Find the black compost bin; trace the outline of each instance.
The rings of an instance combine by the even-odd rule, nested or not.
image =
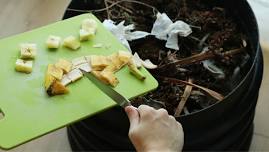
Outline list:
[[[188,115],[179,117],[177,120],[181,122],[183,126],[185,134],[185,139],[184,150],[248,150],[250,145],[253,133],[253,122],[257,100],[263,72],[263,62],[262,53],[259,44],[258,28],[254,14],[246,0],[223,0],[224,7],[229,10],[236,20],[238,20],[240,25],[244,30],[243,30],[247,35],[249,40],[251,53],[251,66],[249,71],[245,76],[240,83],[231,93],[227,95],[223,101],[195,113]],[[68,135],[71,146],[74,151],[110,150],[114,151],[125,150],[135,150],[128,137],[129,121],[124,111],[120,107],[116,106],[110,109],[91,117],[76,123],[68,127]],[[90,1],[74,0],[69,6],[69,8],[87,10],[92,9],[96,9]],[[66,11],[64,18],[67,18],[81,14],[80,12]]]

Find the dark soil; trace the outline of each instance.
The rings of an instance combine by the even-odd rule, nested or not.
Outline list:
[[[243,41],[249,42],[237,22],[222,5],[213,0],[141,0],[139,1],[150,5],[154,7],[160,12],[165,12],[173,21],[182,20],[191,25],[193,32],[191,35],[185,38],[180,38],[179,43],[180,47],[179,51],[172,50],[165,48],[165,42],[157,39],[152,36],[142,39],[130,42],[131,48],[134,52],[138,52],[141,58],[145,59],[149,59],[154,63],[158,65],[164,65],[168,63],[200,53],[204,47],[208,47],[209,51],[218,52],[223,52],[244,47]],[[221,78],[210,72],[204,68],[201,62],[196,63],[183,66],[177,65],[172,65],[168,66],[164,69],[150,70],[151,74],[159,81],[159,86],[155,91],[151,92],[144,96],[132,100],[133,104],[137,106],[141,104],[148,104],[154,107],[162,107],[168,110],[169,114],[174,115],[176,108],[181,100],[186,85],[172,83],[163,80],[163,77],[169,77],[187,81],[192,78],[193,83],[213,90],[225,96],[235,88],[241,80],[249,68],[250,61],[247,51],[231,56],[225,56],[217,55],[212,59],[218,67],[225,72],[225,77]],[[111,19],[117,22],[125,20],[127,24],[135,24],[137,30],[141,30],[150,32],[153,24],[156,19],[156,11],[147,6],[132,2],[122,2],[112,7],[106,11],[93,13],[101,20],[108,19],[108,14]],[[194,87],[186,103],[184,110],[181,114],[188,114],[205,108],[217,102],[217,100],[206,94],[201,90]],[[96,5],[86,9],[96,9],[105,7],[104,2],[99,0],[91,0]],[[120,1],[118,0],[107,0],[108,5]]]

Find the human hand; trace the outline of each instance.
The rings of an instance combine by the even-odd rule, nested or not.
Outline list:
[[[145,105],[141,105],[137,110],[135,107],[130,106],[126,107],[125,110],[127,114],[130,121],[129,137],[131,141],[135,147],[138,152],[157,151],[181,151],[183,147],[184,141],[184,135],[183,130],[181,124],[177,122],[173,116],[168,115],[167,110],[163,109],[156,110],[151,107]]]

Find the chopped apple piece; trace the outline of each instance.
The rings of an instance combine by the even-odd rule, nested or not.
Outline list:
[[[86,18],[88,19],[84,19],[82,22],[81,29],[87,30],[86,31],[90,29],[94,29],[94,34],[96,32],[97,26],[97,22],[93,19],[92,19]]]
[[[86,72],[91,72],[92,70],[92,69],[89,63],[85,63],[78,65],[77,68]]]
[[[47,89],[47,94],[51,96],[56,95],[65,94],[69,92],[69,90],[62,84],[58,81],[57,80],[53,82],[51,86]]]
[[[67,73],[71,71],[72,67],[72,63],[64,59],[59,59],[55,65],[57,67],[62,69],[64,73]]]
[[[21,59],[17,59],[15,67],[15,70],[19,72],[30,73],[32,72],[33,62],[34,61],[26,61]]]
[[[83,77],[83,76],[82,72],[78,69],[74,69],[68,73],[67,76],[72,82],[74,82],[78,80]]]
[[[103,81],[104,79],[106,83],[107,81],[111,86],[115,87],[119,82],[117,78],[113,73],[114,72],[108,72],[102,71],[100,74],[100,75]]]
[[[107,66],[110,64],[109,59],[108,61],[107,57],[103,56],[92,55],[90,59],[91,66],[93,70],[97,71],[101,71]]]
[[[70,37],[65,38],[63,42],[63,46],[64,46],[73,50],[76,50],[81,47],[79,46],[81,45],[79,40],[73,36],[68,36]]]
[[[128,63],[129,71],[136,77],[140,80],[145,80],[146,78],[142,72],[138,69],[132,60],[131,59]]]
[[[69,79],[67,75],[64,75],[60,82],[61,82],[62,85],[66,86],[72,82],[73,81]]]
[[[55,49],[59,48],[61,41],[61,37],[50,35],[47,40],[46,42],[47,48],[51,49]]]
[[[23,59],[34,59],[36,55],[37,48],[36,44],[28,43],[24,43],[20,45],[20,50],[21,54],[20,58]]]
[[[61,68],[54,66],[56,65],[50,64],[49,64],[47,69],[47,73],[51,75],[56,78],[56,79],[61,80],[63,75],[63,70]]]

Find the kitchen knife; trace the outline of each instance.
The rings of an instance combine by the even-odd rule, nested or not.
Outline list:
[[[81,70],[84,75],[92,82],[103,92],[116,102],[117,104],[124,108],[127,106],[131,106],[130,101],[126,98],[117,92],[109,86],[105,84],[96,78],[93,74],[85,72],[86,71]]]

